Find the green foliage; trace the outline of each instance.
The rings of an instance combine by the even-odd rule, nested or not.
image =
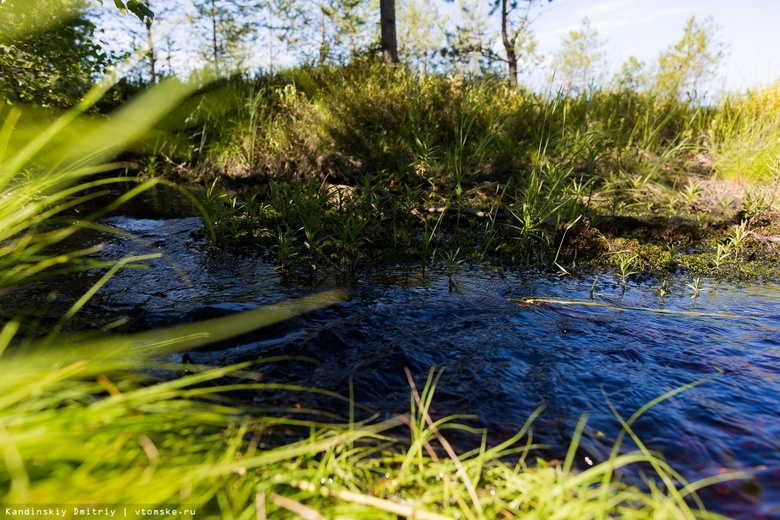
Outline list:
[[[754,182],[770,180],[777,177],[780,154],[780,83],[775,83],[766,87],[749,91],[744,96],[726,95],[719,105],[708,130],[708,135],[712,143],[712,149],[715,154],[715,170],[720,177],[727,179],[745,180]]]
[[[509,226],[518,242],[519,263],[526,264],[552,265],[553,261],[552,255],[561,250],[556,241],[563,240],[559,234],[561,230],[577,220],[580,215],[580,201],[575,198],[570,187],[570,172],[557,165],[544,165],[532,169],[528,178],[516,192],[514,198],[508,209],[513,218]]]
[[[144,20],[146,18],[153,19],[155,15],[141,0],[113,0],[116,7],[124,11],[129,11],[137,16],[140,20]],[[102,4],[104,0],[97,0]]]
[[[692,99],[699,97],[699,90],[714,73],[715,69],[724,56],[723,45],[716,40],[717,27],[710,17],[700,24],[696,22],[695,17],[691,17],[686,24],[683,37],[673,46],[659,57],[659,68],[653,88],[663,96],[674,99],[680,99],[685,95]]]
[[[86,0],[17,0],[0,3],[0,97],[4,97],[13,102],[29,103],[44,106],[65,108],[73,106],[87,93],[95,80],[105,72],[112,61],[112,57],[103,47],[102,42],[98,39],[96,27],[90,16],[89,5]]]
[[[572,31],[562,37],[562,47],[553,58],[554,81],[573,93],[584,93],[587,89],[595,87],[600,81],[599,65],[605,54],[599,50],[605,43],[599,40],[598,31],[591,27],[589,19],[585,17],[582,21],[580,28]]]
[[[208,120],[210,138],[205,158],[208,165],[235,176],[270,174],[276,177],[327,177],[330,181],[353,183],[365,174],[405,181],[426,171],[424,182],[451,190],[460,178],[462,191],[472,178],[491,172],[511,177],[511,169],[537,159],[539,155],[587,163],[590,168],[618,160],[625,161],[640,174],[652,169],[657,174],[691,147],[702,144],[710,113],[674,100],[665,100],[651,91],[593,90],[588,96],[568,97],[563,92],[551,98],[508,88],[504,82],[489,78],[468,80],[410,73],[402,68],[389,69],[371,60],[355,60],[349,66],[300,68],[277,75],[237,81],[220,94],[222,112],[208,114],[205,102],[193,118]]]
[[[398,16],[398,29],[399,54],[402,62],[420,70],[425,73],[433,69],[436,62],[437,55],[445,43],[445,28],[449,20],[447,16],[443,16],[435,0],[400,0],[396,5]]]
[[[244,44],[253,34],[256,29],[256,23],[251,17],[254,6],[245,1],[227,0],[195,0],[193,4],[195,8],[195,15],[192,19],[194,36],[200,40],[200,55],[212,68],[211,73],[217,75],[227,75],[241,69],[248,50]]]
[[[624,91],[639,91],[649,87],[650,76],[645,63],[640,61],[634,56],[630,56],[627,61],[621,65],[621,69],[614,77],[613,82],[618,89]]]
[[[319,20],[320,36],[320,44],[318,62],[321,66],[326,63],[345,63],[352,57],[357,56],[369,46],[371,41],[376,39],[375,30],[371,30],[371,26],[378,27],[378,6],[366,0],[319,0],[316,4],[324,17]]]
[[[484,5],[480,2],[476,3],[465,0],[457,0],[457,16],[455,20],[455,28],[446,32],[447,45],[441,52],[447,58],[451,68],[456,72],[474,74],[486,73],[494,69],[495,63],[495,55],[491,48],[495,39],[496,31],[490,25],[489,15]]]

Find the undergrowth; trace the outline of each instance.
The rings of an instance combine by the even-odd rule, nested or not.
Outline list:
[[[565,92],[542,94],[511,88],[497,79],[413,73],[401,67],[390,68],[365,58],[340,67],[298,67],[270,76],[232,78],[192,97],[178,118],[189,122],[153,152],[179,176],[209,179],[206,200],[220,245],[259,246],[283,271],[314,272],[326,266],[349,271],[366,261],[418,261],[425,267],[439,256],[461,251],[462,258],[522,267],[537,266],[568,272],[587,262],[604,266],[623,240],[640,242],[629,248],[652,273],[685,269],[697,275],[748,274],[753,270],[736,261],[726,270],[717,246],[727,240],[727,230],[745,220],[750,228],[751,257],[768,266],[774,249],[761,246],[774,228],[759,230],[761,218],[751,218],[739,210],[762,197],[765,203],[757,213],[771,215],[776,190],[766,181],[776,175],[774,87],[728,98],[713,106],[671,98],[649,89],[602,88],[578,95]],[[755,189],[722,195],[702,186],[714,175],[759,181]],[[658,253],[670,248],[680,252],[669,263]]]

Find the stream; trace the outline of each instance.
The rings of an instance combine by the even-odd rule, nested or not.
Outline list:
[[[579,467],[606,459],[621,428],[609,405],[625,419],[657,396],[705,378],[710,379],[654,406],[637,420],[633,427],[648,448],[661,452],[669,463],[689,481],[735,470],[749,471],[753,478],[716,485],[699,493],[708,509],[738,518],[780,518],[780,285],[771,283],[729,284],[706,279],[696,300],[683,279],[673,280],[662,304],[658,297],[659,280],[647,277],[630,281],[625,292],[612,273],[592,273],[562,277],[478,266],[459,266],[451,276],[440,267],[424,271],[418,266],[379,267],[350,277],[321,275],[305,283],[288,281],[260,256],[219,251],[191,235],[201,227],[199,217],[125,213],[104,218],[101,222],[132,234],[134,239],[88,233],[81,246],[106,242],[106,259],[158,248],[166,257],[148,262],[150,269],[123,269],[101,289],[73,323],[96,328],[116,324],[136,330],[230,314],[334,288],[346,291],[343,302],[216,346],[186,353],[187,361],[207,365],[222,365],[280,355],[311,357],[311,361],[261,365],[266,378],[349,394],[352,383],[356,401],[384,416],[409,412],[410,390],[404,369],[409,368],[419,389],[433,366],[443,369],[431,410],[433,417],[471,413],[468,423],[489,428],[489,441],[498,442],[512,436],[541,405],[545,407],[532,426],[534,441],[549,446],[538,453],[547,460],[564,458],[577,422],[587,413],[587,428],[576,457]],[[7,304],[59,312],[73,301],[102,273],[84,273],[53,291],[35,285],[8,296]],[[296,397],[304,407],[331,406],[346,416],[345,405],[303,395]],[[255,405],[273,402],[280,396],[260,393],[243,397]]]

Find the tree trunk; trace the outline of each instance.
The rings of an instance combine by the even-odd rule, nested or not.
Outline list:
[[[215,72],[218,76],[220,74],[219,61],[219,55],[217,29],[217,11],[215,3],[215,0],[211,0],[211,4],[212,8],[211,12],[212,32],[212,48],[215,68]]]
[[[152,21],[149,17],[145,17],[144,24],[145,22],[148,50],[148,70],[151,84],[156,84],[156,61],[152,30]],[[150,0],[145,0],[145,6],[151,11]]]
[[[395,0],[380,0],[381,39],[381,49],[385,63],[396,63],[399,61],[398,56],[396,32]]]
[[[273,60],[274,53],[273,44],[273,28],[271,8],[270,2],[267,6],[267,11],[269,42],[269,71],[272,76],[273,74],[273,69],[274,65]]]
[[[509,73],[509,79],[511,87],[517,87],[518,81],[518,64],[517,57],[514,45],[514,39],[510,39],[509,34],[509,20],[508,22],[509,11],[508,0],[501,0],[501,28],[502,40],[505,50]]]
[[[321,16],[320,23],[321,35],[320,33],[321,39],[319,53],[319,58],[318,62],[319,66],[323,66],[327,60],[328,54],[328,47],[326,37],[326,29],[325,12],[321,8],[320,14]]]

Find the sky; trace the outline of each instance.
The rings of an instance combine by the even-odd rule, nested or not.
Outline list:
[[[649,63],[654,63],[661,52],[680,40],[687,20],[694,15],[700,21],[711,15],[718,28],[717,39],[726,45],[726,55],[720,67],[720,76],[711,87],[715,90],[741,91],[775,82],[780,76],[780,0],[743,0],[739,2],[732,0],[554,0],[536,13],[532,26],[539,43],[539,51],[549,56],[560,48],[562,35],[579,27],[583,17],[587,16],[592,26],[606,43],[602,49],[606,54],[605,61],[612,76],[631,55]]]
[[[719,29],[715,37],[725,44],[726,55],[719,69],[719,77],[708,86],[711,94],[723,91],[739,92],[780,80],[780,0],[625,0],[542,0],[532,12],[532,29],[538,41],[540,53],[546,57],[545,63],[549,64],[553,54],[560,49],[562,36],[574,29],[579,28],[583,17],[587,17],[605,44],[601,50],[605,53],[604,65],[609,79],[618,71],[623,63],[632,55],[649,64],[655,63],[660,53],[681,39],[687,19],[694,15],[700,22],[710,16]],[[519,80],[533,88],[545,90],[549,88],[550,69],[541,67],[525,73]],[[181,50],[174,59],[174,67],[187,69],[193,66],[193,56]],[[129,35],[126,28],[113,27],[111,39],[122,42],[119,48],[127,48]],[[440,6],[442,16],[452,13],[455,4],[438,0],[432,3]],[[264,48],[253,54],[259,64],[265,65],[267,61]],[[469,0],[487,6],[489,0]],[[133,23],[137,21],[124,17],[124,22]],[[496,51],[503,51],[497,40]],[[279,57],[278,62],[285,62],[284,57]]]

